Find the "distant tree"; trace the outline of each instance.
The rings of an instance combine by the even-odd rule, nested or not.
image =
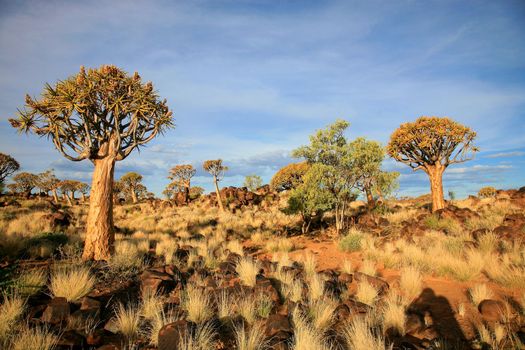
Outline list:
[[[174,167],[170,170],[170,175],[167,177],[172,181],[171,185],[174,190],[176,188],[181,190],[180,192],[184,193],[184,201],[186,204],[189,200],[190,196],[191,178],[196,174],[196,170],[193,166],[189,164],[183,165],[178,165]]]
[[[292,189],[296,187],[302,183],[302,178],[307,171],[309,167],[308,162],[301,162],[297,163],[292,163],[285,166],[278,170],[272,178],[270,183],[270,187],[274,190],[279,192]]]
[[[76,190],[80,192],[81,194],[82,202],[85,202],[86,198],[87,193],[88,194],[90,186],[86,183],[82,182],[79,181],[76,185]]]
[[[69,205],[72,206],[73,204],[72,200],[76,199],[75,198],[74,193],[78,190],[81,183],[81,182],[74,180],[63,180],[58,183],[58,187]]]
[[[114,66],[104,65],[97,69],[90,69],[86,72],[82,66],[79,73],[64,80],[58,81],[54,87],[46,84],[40,101],[26,95],[26,108],[20,112],[18,119],[10,119],[12,126],[23,132],[32,131],[38,135],[50,138],[59,152],[69,160],[78,161],[89,159],[95,164],[90,199],[90,206],[86,226],[87,230],[83,256],[84,260],[108,260],[113,249],[114,237],[112,198],[113,190],[113,178],[115,162],[125,159],[135,149],[147,143],[166,129],[172,127],[172,114],[165,101],[160,100],[151,83],[143,83],[137,72],[132,76]]]
[[[254,192],[255,191],[263,185],[263,181],[261,177],[255,174],[251,175],[245,176],[244,187],[247,187],[250,191]]]
[[[448,193],[449,198],[451,201],[455,200],[456,196],[455,192],[451,190],[449,190]]]
[[[497,192],[496,188],[495,188],[491,186],[485,186],[487,187],[482,187],[478,192],[478,197],[483,198],[491,198],[495,197]]]
[[[191,200],[194,200],[198,198],[204,194],[204,188],[197,186],[193,186],[195,187],[191,187],[189,195]]]
[[[350,126],[349,122],[342,120],[338,120],[325,129],[319,130],[310,137],[310,145],[300,147],[292,152],[293,157],[304,158],[310,165],[321,164],[332,168],[324,168],[323,173],[327,176],[331,176],[324,181],[325,185],[333,197],[334,209],[336,225],[336,232],[339,234],[344,227],[346,209],[348,204],[354,197],[351,189],[355,186],[356,180],[352,166],[351,149],[344,135],[344,131]]]
[[[0,153],[0,186],[4,187],[3,186],[5,183],[5,179],[10,176],[15,172],[19,170],[20,166],[18,162],[12,157],[11,156],[6,154]]]
[[[27,199],[29,198],[33,189],[38,186],[38,175],[32,173],[26,172],[22,172],[13,176],[14,186],[9,187],[14,190],[18,193],[23,193]]]
[[[324,212],[333,208],[335,202],[335,198],[329,188],[333,177],[332,171],[334,167],[319,163],[312,165],[303,177],[303,182],[297,187],[292,190],[288,202],[288,206],[285,211],[290,214],[300,214],[302,221],[302,227],[301,229],[303,234],[307,233],[314,218],[321,218]]]
[[[59,200],[58,199],[57,188],[60,182],[60,180],[55,176],[53,168],[42,173],[38,174],[37,187],[43,192],[47,194],[52,191],[54,202],[58,204]]]
[[[224,207],[222,201],[218,185],[218,182],[222,180],[224,174],[228,169],[228,167],[222,164],[222,159],[218,159],[216,160],[206,160],[203,164],[203,169],[212,175],[216,192],[218,205],[221,211],[224,211]]]
[[[419,117],[415,122],[402,124],[391,136],[387,149],[388,154],[393,158],[408,165],[413,169],[425,171],[429,177],[432,197],[432,212],[445,207],[443,191],[442,176],[447,167],[452,164],[464,162],[473,158],[474,153],[479,150],[472,144],[477,134],[469,128],[458,123],[448,118],[428,117]]]
[[[129,172],[120,177],[119,182],[121,183],[122,189],[126,196],[129,196],[134,204],[138,203],[137,187],[141,184],[143,177],[139,174],[135,172]]]

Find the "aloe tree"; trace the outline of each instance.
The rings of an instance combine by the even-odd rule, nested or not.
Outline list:
[[[115,163],[126,158],[136,149],[144,145],[168,128],[173,126],[172,115],[165,100],[161,101],[150,82],[144,83],[138,73],[131,76],[116,66],[104,65],[99,68],[86,70],[82,66],[79,73],[64,80],[59,81],[53,86],[46,84],[39,100],[26,95],[25,107],[19,111],[18,119],[10,119],[11,125],[22,132],[31,132],[51,139],[55,147],[66,158],[73,161],[90,160],[94,165],[90,199],[90,206],[86,226],[87,230],[83,256],[85,260],[108,260],[113,249],[114,237],[112,206],[113,179]]]
[[[121,183],[123,192],[124,192],[131,197],[133,203],[135,204],[138,202],[137,189],[142,182],[143,176],[135,172],[128,172],[121,177],[119,181]]]
[[[184,201],[186,204],[189,200],[190,196],[191,178],[195,175],[196,169],[192,165],[188,164],[184,164],[182,165],[178,165],[172,168],[168,177],[172,182],[167,186],[174,192],[178,192],[179,190],[184,193]]]
[[[6,154],[0,153],[0,188],[4,183],[5,179],[9,176],[10,176],[15,172],[19,170],[20,166],[18,162],[12,157],[11,156]]]
[[[58,204],[58,200],[57,189],[61,181],[55,176],[53,169],[51,169],[46,171],[39,174],[38,175],[37,187],[42,191],[47,194],[51,191],[53,196],[54,202]]]
[[[392,134],[387,149],[388,154],[394,159],[411,167],[414,171],[422,170],[429,176],[432,200],[432,212],[445,208],[442,178],[444,171],[452,164],[461,163],[472,159],[478,148],[473,144],[477,134],[469,128],[451,119],[444,117],[428,117],[424,116],[411,123],[404,123]]]
[[[218,185],[218,182],[222,180],[224,174],[228,169],[228,167],[222,164],[222,159],[215,160],[206,160],[203,164],[203,169],[212,175],[214,183],[217,199],[218,204],[221,211],[224,211],[224,207],[222,201]]]

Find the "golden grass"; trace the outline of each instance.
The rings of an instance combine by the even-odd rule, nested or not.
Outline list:
[[[375,276],[377,272],[376,267],[373,261],[368,260],[364,260],[359,269],[359,271],[363,273],[371,276]]]
[[[385,303],[383,307],[382,313],[382,317],[383,327],[385,331],[392,330],[399,335],[404,336],[405,334],[405,324],[406,314],[405,316],[406,305],[402,298],[395,293],[391,292],[391,294],[386,298]]]
[[[158,339],[159,331],[166,325],[174,322],[178,320],[179,316],[172,311],[167,313],[160,309],[154,316],[151,320],[151,324],[149,330],[149,336],[150,344],[157,346],[158,344]]]
[[[351,323],[346,324],[343,330],[343,336],[349,348],[353,350],[383,350],[387,349],[384,338],[377,332],[372,331],[372,326],[369,319],[361,317],[354,317]]]
[[[64,297],[70,302],[78,301],[83,297],[91,292],[96,282],[95,278],[91,274],[89,268],[85,267],[70,267],[68,268],[59,268],[52,272],[49,289],[54,297]]]
[[[16,288],[17,292],[24,296],[28,296],[36,293],[40,291],[42,287],[46,285],[47,281],[47,272],[42,269],[35,269],[33,270],[23,271],[20,276],[16,280]]]
[[[346,259],[343,262],[342,268],[342,272],[349,274],[353,274],[354,270],[354,267],[351,261]]]
[[[187,313],[187,319],[200,325],[210,319],[213,315],[212,300],[211,302],[210,294],[201,289],[196,287],[192,285],[187,285],[184,295],[183,302],[183,308]]]
[[[307,282],[308,286],[308,293],[310,301],[315,301],[322,297],[324,294],[324,287],[325,283],[319,274],[315,273],[317,274],[314,274],[309,277]]]
[[[292,241],[290,239],[286,238],[277,238],[279,239],[269,240],[265,246],[265,249],[270,252],[289,252],[293,250],[294,249],[294,245]]]
[[[338,305],[335,301],[328,297],[324,297],[316,300],[309,303],[308,308],[308,315],[311,320],[312,326],[321,334],[326,333],[329,328],[333,325],[334,321],[334,312]]]
[[[494,294],[490,288],[485,284],[478,284],[469,289],[469,295],[471,300],[475,307],[478,307],[482,300],[491,299],[494,297]]]
[[[19,296],[15,294],[11,295],[5,294],[3,296],[3,302],[0,306],[0,345],[5,345],[8,341],[14,334],[17,322],[20,320],[24,312],[25,306],[25,300]]]
[[[330,350],[332,347],[324,342],[323,335],[318,332],[314,327],[310,325],[307,319],[296,308],[292,315],[293,319],[294,335],[291,348],[294,350],[310,350],[314,349],[319,350]]]
[[[234,328],[236,344],[238,350],[263,350],[268,348],[268,344],[266,340],[263,323],[258,322],[253,324],[247,329],[243,323],[242,323]]]
[[[242,257],[238,262],[236,266],[236,271],[242,283],[246,285],[251,287],[255,286],[256,282],[256,277],[260,269],[258,262],[248,257]]]
[[[242,244],[237,240],[231,240],[226,243],[226,249],[230,250],[229,251],[240,255],[243,256],[244,252]]]
[[[108,265],[110,269],[114,270],[114,272],[123,275],[130,275],[135,273],[143,267],[142,255],[137,246],[134,242],[125,240],[115,241],[115,252],[108,262]]]
[[[233,309],[233,305],[237,304],[237,300],[229,294],[226,290],[222,290],[220,294],[218,295],[216,300],[217,310],[217,314],[220,319],[229,318],[234,316],[235,314]]]
[[[196,331],[192,334],[189,333],[185,336],[180,339],[179,348],[181,350],[200,350],[215,349],[216,340],[216,331],[211,323],[205,323],[197,326]]]
[[[371,306],[374,305],[377,300],[378,296],[378,290],[373,286],[365,280],[362,280],[358,285],[357,291],[355,297],[357,300],[363,303]]]
[[[416,298],[420,293],[422,289],[422,278],[421,274],[418,269],[412,266],[408,266],[401,270],[400,283],[400,288],[406,298],[410,301]]]
[[[126,339],[129,345],[138,337],[140,329],[141,317],[141,312],[140,308],[134,305],[130,305],[126,306],[120,302],[115,311],[115,323],[118,330]]]
[[[256,320],[257,314],[257,300],[253,295],[249,294],[250,295],[245,295],[237,300],[237,307],[239,314],[243,317],[245,321],[251,324]]]
[[[307,276],[311,276],[315,274],[316,270],[317,262],[315,257],[312,253],[308,253],[303,256],[303,260],[304,270]]]
[[[158,293],[150,288],[147,288],[142,291],[141,295],[142,299],[140,305],[140,312],[141,316],[148,320],[153,320],[160,312],[163,308],[163,304]]]
[[[51,350],[55,348],[58,342],[58,337],[46,329],[36,327],[38,328],[24,328],[17,336],[14,340],[12,346],[11,350]]]

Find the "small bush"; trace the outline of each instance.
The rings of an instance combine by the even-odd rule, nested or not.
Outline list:
[[[339,243],[339,248],[343,251],[347,252],[351,252],[360,251],[362,247],[363,233],[356,229],[351,229],[348,234],[341,239]]]

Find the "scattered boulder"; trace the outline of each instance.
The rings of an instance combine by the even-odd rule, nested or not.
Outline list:
[[[481,301],[479,305],[478,304],[478,309],[481,314],[486,321],[495,322],[503,321],[504,319],[505,304],[497,300],[488,299]]]
[[[70,314],[70,307],[66,299],[62,297],[54,297],[51,301],[46,308],[41,318],[43,322],[52,324],[56,324],[67,321]]]
[[[161,328],[159,332],[158,339],[158,350],[167,350],[178,349],[179,347],[180,340],[186,336],[193,331],[193,324],[185,320],[178,320],[178,321],[168,324]]]

